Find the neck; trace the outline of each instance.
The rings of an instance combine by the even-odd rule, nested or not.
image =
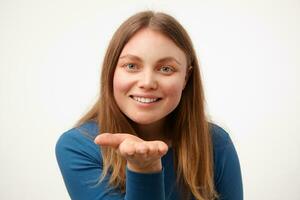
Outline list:
[[[170,146],[170,142],[169,141],[166,137],[167,134],[166,133],[167,130],[165,126],[165,119],[164,119],[157,122],[150,124],[133,124],[134,127],[139,137],[144,140],[148,141],[159,140],[163,141]]]

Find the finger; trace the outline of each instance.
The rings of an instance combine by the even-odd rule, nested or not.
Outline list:
[[[103,146],[107,146],[115,148],[118,148],[121,143],[127,138],[131,136],[130,134],[125,134],[117,133],[113,134],[109,133],[102,133],[95,138],[94,142],[99,145]]]
[[[149,146],[150,146],[149,142],[138,142],[140,143],[136,143],[135,148],[137,149],[135,150],[137,154],[142,154],[147,155],[149,150]]]
[[[154,140],[153,142],[149,142],[149,148],[148,146],[149,150],[148,152],[149,156],[156,155],[157,155],[159,150],[158,151],[158,146],[156,142]]]
[[[119,149],[118,149],[121,155],[122,156],[126,158],[134,156],[135,152],[136,154],[135,142],[134,142],[131,140],[127,138],[128,139],[126,139],[119,145]]]
[[[157,141],[158,148],[160,156],[161,155],[162,156],[166,154],[168,150],[168,145],[165,143],[161,141]]]

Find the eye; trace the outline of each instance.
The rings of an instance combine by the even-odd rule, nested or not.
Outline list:
[[[137,65],[132,63],[126,63],[128,64],[124,64],[123,67],[128,71],[137,71],[138,69]]]
[[[170,74],[174,72],[176,70],[172,67],[167,65],[163,66],[162,65],[159,69],[159,71],[166,74]]]

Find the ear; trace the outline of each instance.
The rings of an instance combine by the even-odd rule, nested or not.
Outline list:
[[[193,67],[192,66],[188,66],[190,67],[188,68],[186,73],[184,85],[183,89],[184,89],[188,81],[192,71]]]

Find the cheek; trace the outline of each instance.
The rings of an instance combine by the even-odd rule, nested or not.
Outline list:
[[[170,82],[166,85],[165,86],[165,94],[172,99],[173,104],[178,104],[181,98],[183,87],[183,82],[185,81],[181,80],[179,80]]]
[[[113,82],[113,87],[114,95],[115,97],[121,94],[122,93],[126,93],[126,91],[128,91],[130,87],[131,83],[131,81],[126,78],[127,77],[123,74],[121,74],[117,69],[114,75]]]

